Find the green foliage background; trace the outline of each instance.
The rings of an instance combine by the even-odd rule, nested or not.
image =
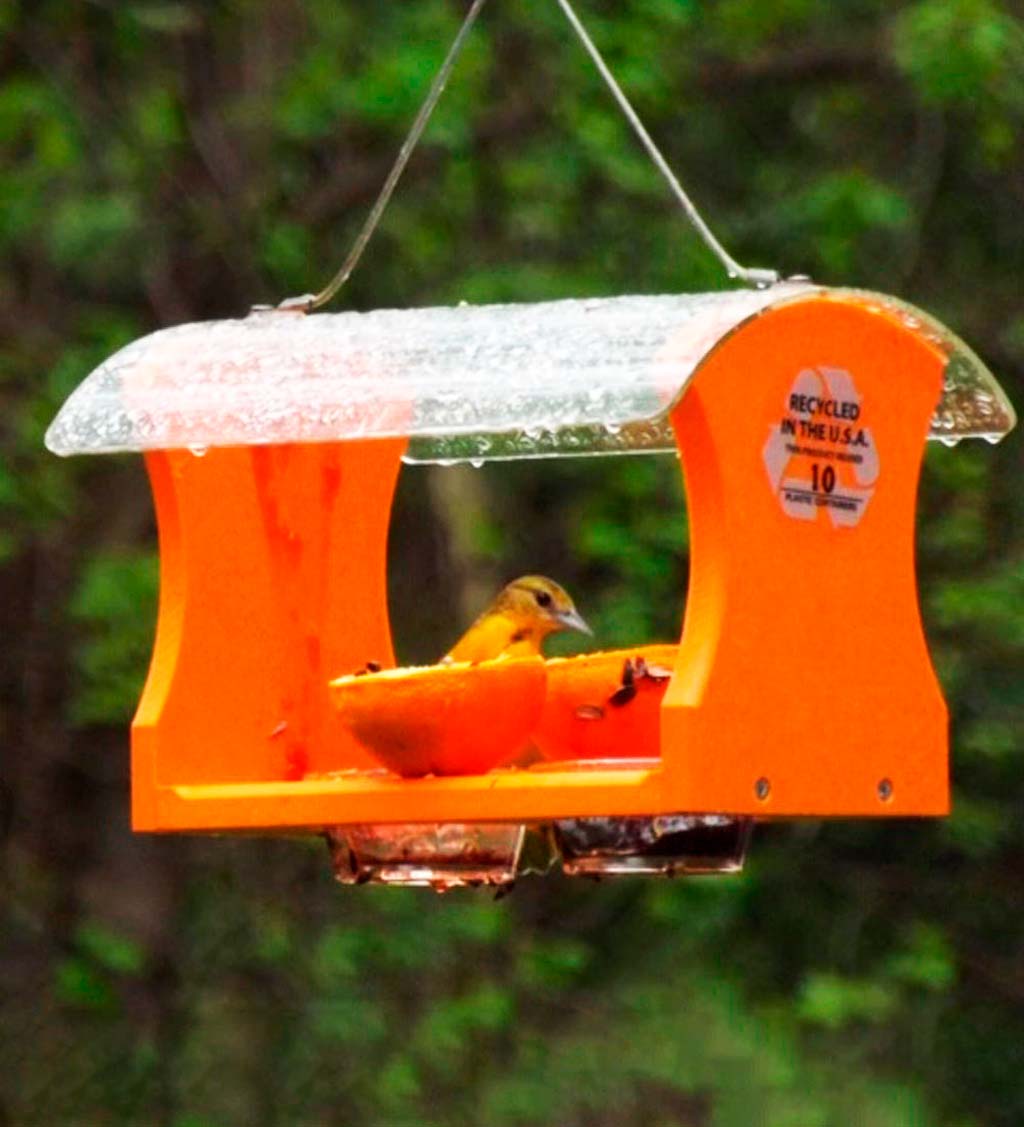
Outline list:
[[[448,0],[366,5],[342,0],[5,1],[0,6],[0,798],[4,889],[0,935],[0,1124],[239,1124],[694,1125],[1011,1127],[1024,1121],[1024,504],[1020,441],[929,452],[921,493],[919,552],[924,620],[953,714],[956,813],[944,822],[802,824],[761,831],[742,878],[582,886],[557,878],[523,883],[510,900],[333,887],[320,846],[300,841],[133,838],[127,826],[127,725],[146,666],[156,597],[155,534],[145,478],[134,458],[60,462],[42,450],[42,432],[61,401],[95,364],[126,341],[163,324],[222,316],[316,286],[332,272],[361,222],[464,7]],[[1024,404],[1024,19],[1018,5],[987,0],[856,1],[829,6],[806,0],[579,0],[594,34],[668,155],[739,259],[903,295],[958,329]],[[372,249],[341,300],[353,308],[715,288],[722,282],[625,130],[551,0],[492,0]],[[394,520],[392,606],[403,658],[435,657],[501,580],[526,569],[553,572],[573,590],[604,645],[676,635],[687,560],[677,470],[671,460],[631,459],[405,473]]]

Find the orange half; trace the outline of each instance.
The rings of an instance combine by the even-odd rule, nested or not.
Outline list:
[[[527,742],[540,717],[545,695],[546,667],[540,656],[480,662],[395,669],[338,678],[330,683],[331,697],[343,723],[372,755],[391,770],[406,777],[479,774],[512,760]]]
[[[660,708],[675,663],[677,647],[674,643],[651,645],[549,660],[546,701],[533,739],[547,760],[597,760],[658,757],[660,753]]]

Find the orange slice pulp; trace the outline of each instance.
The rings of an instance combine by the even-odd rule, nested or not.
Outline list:
[[[656,644],[547,660],[547,691],[543,710],[533,737],[545,760],[603,760],[657,757],[660,753],[660,706],[675,663],[677,648],[676,644]]]
[[[330,694],[344,724],[368,751],[387,767],[404,777],[479,774],[508,762],[525,746],[539,719],[545,696],[546,668],[542,657],[505,658],[475,664],[463,663],[387,670],[338,678],[330,683]]]

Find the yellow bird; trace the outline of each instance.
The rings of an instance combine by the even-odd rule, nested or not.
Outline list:
[[[593,634],[590,628],[576,609],[571,598],[559,584],[546,577],[530,575],[518,578],[507,585],[444,657],[443,662],[478,662],[503,656],[527,656],[540,654],[544,639],[551,633],[570,630]]]

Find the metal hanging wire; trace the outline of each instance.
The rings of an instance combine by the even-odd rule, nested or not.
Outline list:
[[[400,149],[397,157],[369,214],[339,270],[323,289],[317,293],[287,299],[280,304],[279,309],[301,309],[311,312],[321,307],[332,299],[346,282],[356,267],[386,208],[401,176],[441,96],[459,54],[486,0],[473,0],[464,19]]]
[[[624,115],[653,162],[666,181],[689,221],[710,251],[718,258],[729,276],[753,288],[764,288],[779,281],[779,273],[771,269],[743,267],[731,257],[714,235],[700,214],[643,124],[639,116],[620,86],[568,0],[556,0]]]
[[[399,180],[444,90],[459,54],[486,0],[473,0],[466,15],[438,71],[379,194],[340,269],[319,293],[287,298],[278,305],[278,309],[311,312],[331,301],[355,270],[389,203]],[[568,0],[556,0],[567,20],[589,55],[620,109],[654,164],[665,179],[691,225],[711,252],[717,257],[729,276],[753,288],[764,288],[779,281],[779,272],[769,269],[744,267],[729,255],[705,222],[648,132]]]

